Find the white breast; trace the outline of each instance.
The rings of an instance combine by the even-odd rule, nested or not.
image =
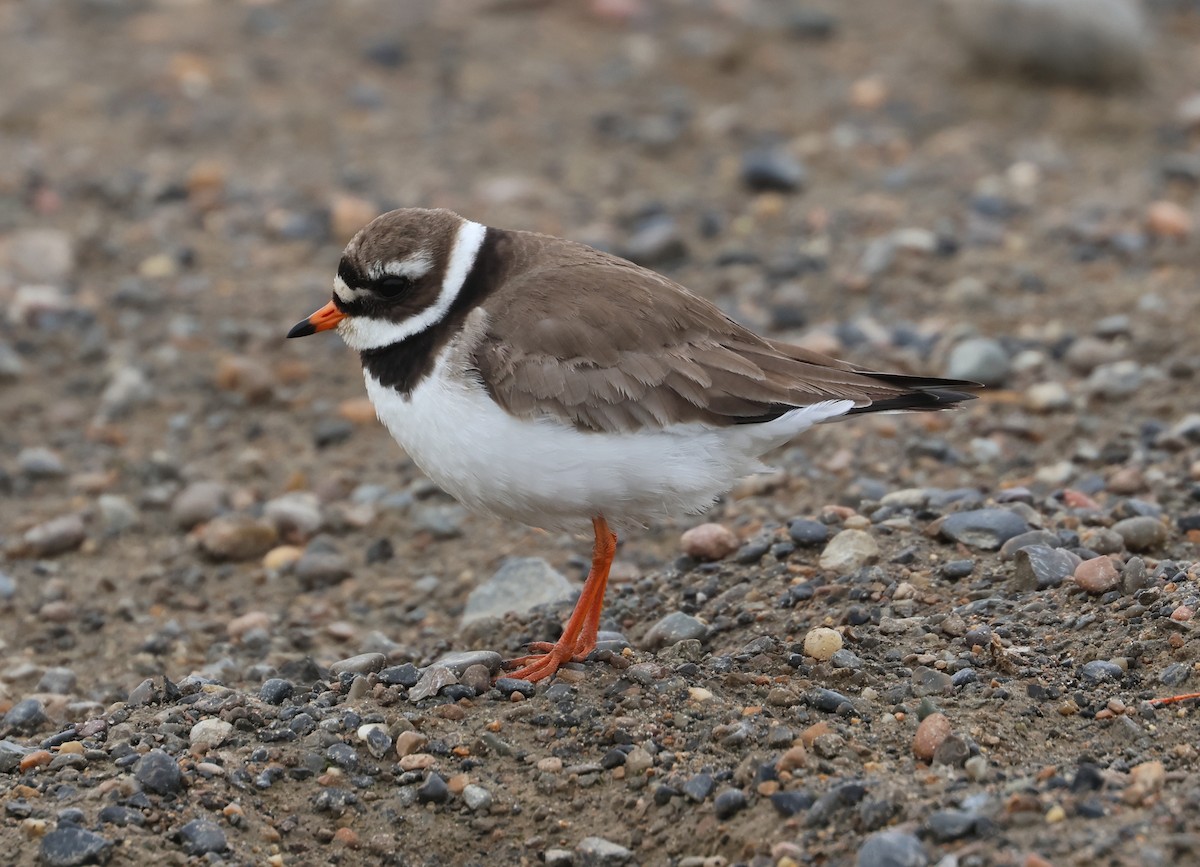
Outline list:
[[[450,366],[447,352],[407,399],[365,374],[368,394],[382,423],[418,465],[436,483],[472,510],[503,516],[544,528],[573,529],[597,514],[618,525],[638,524],[668,516],[704,511],[741,477],[764,469],[759,457],[817,422],[847,413],[854,404],[847,400],[825,401],[798,409],[768,423],[715,428],[693,423],[661,430],[630,433],[585,433],[550,419],[520,420],[503,411],[471,375]]]

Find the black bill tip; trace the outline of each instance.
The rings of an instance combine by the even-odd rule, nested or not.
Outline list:
[[[316,333],[318,328],[308,319],[304,319],[293,326],[286,336],[288,338],[294,338],[308,336]]]

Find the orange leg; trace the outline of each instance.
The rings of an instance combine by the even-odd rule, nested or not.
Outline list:
[[[595,649],[603,602],[609,573],[616,549],[617,538],[601,515],[593,519],[595,538],[592,566],[578,601],[557,643],[540,642],[529,645],[534,654],[507,661],[505,667],[524,666],[505,676],[537,682],[553,675],[568,660],[582,660]]]

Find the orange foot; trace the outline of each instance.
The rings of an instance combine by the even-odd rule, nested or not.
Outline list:
[[[603,517],[599,516],[593,519],[595,538],[592,566],[578,601],[557,643],[537,642],[528,646],[534,653],[504,662],[505,669],[522,666],[504,676],[534,682],[553,676],[562,665],[569,661],[583,661],[595,648],[604,596],[610,569],[616,548],[616,535],[612,533]]]

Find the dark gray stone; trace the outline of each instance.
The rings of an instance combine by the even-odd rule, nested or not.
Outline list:
[[[779,192],[792,192],[800,190],[807,180],[807,171],[802,163],[781,146],[753,148],[745,152],[742,159],[741,178],[744,185],[756,192],[774,191]]]
[[[229,847],[223,830],[216,824],[210,821],[202,819],[196,819],[184,825],[178,832],[179,839],[187,853],[194,856],[223,852]]]
[[[134,773],[135,778],[140,782],[144,789],[157,794],[174,794],[180,792],[183,786],[182,774],[175,759],[161,749],[155,749],[143,755],[138,761]]]
[[[828,526],[817,521],[809,519],[795,519],[788,523],[789,536],[796,544],[803,547],[813,547],[822,546],[828,541],[830,532]]]
[[[280,705],[294,694],[294,686],[291,681],[281,678],[270,678],[261,685],[259,695],[262,700],[273,705]]]
[[[732,788],[725,790],[718,794],[713,803],[714,812],[718,820],[725,820],[729,819],[746,808],[748,804],[746,796],[741,790]]]
[[[107,863],[112,853],[113,843],[105,837],[72,824],[61,826],[43,837],[40,849],[40,861],[50,867],[74,867],[78,865]]]
[[[1042,590],[1056,587],[1073,574],[1081,559],[1070,551],[1039,545],[1031,545],[1021,549],[1016,553],[1014,576],[1017,588],[1021,590]]]
[[[663,617],[648,630],[642,644],[649,649],[655,649],[663,647],[670,647],[681,641],[688,640],[702,640],[707,636],[708,627],[697,618],[679,611],[675,611]]]
[[[20,701],[13,705],[3,718],[2,725],[12,730],[26,733],[35,731],[47,721],[42,704],[38,699],[29,698]]]
[[[943,521],[940,532],[943,537],[968,546],[985,550],[996,550],[1009,539],[1027,530],[1027,525],[1024,519],[1008,509],[994,508],[986,508],[949,514]]]
[[[926,867],[930,862],[921,840],[912,834],[894,830],[887,830],[873,834],[867,838],[859,849],[856,861],[856,867]]]

